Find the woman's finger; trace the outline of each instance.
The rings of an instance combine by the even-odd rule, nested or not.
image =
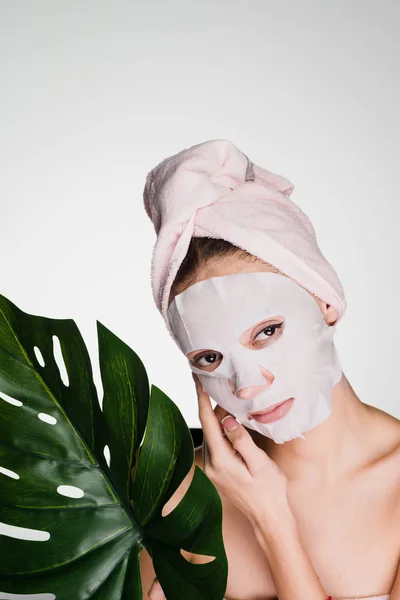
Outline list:
[[[234,449],[238,452],[245,462],[250,473],[254,475],[262,469],[265,469],[265,461],[268,460],[268,456],[262,451],[257,446],[248,432],[236,419],[231,416],[228,416],[223,419],[222,424],[228,438]]]
[[[209,395],[204,390],[197,376],[193,372],[192,374],[196,385],[196,389],[198,397],[199,417],[205,438],[207,442],[209,454],[212,460],[213,455],[218,452],[220,454],[229,452],[229,445],[227,441],[224,437],[218,420],[212,407]]]
[[[226,416],[232,416],[231,413],[230,413],[217,404],[215,408],[214,409],[214,413],[217,418],[218,422],[221,424],[222,419]]]

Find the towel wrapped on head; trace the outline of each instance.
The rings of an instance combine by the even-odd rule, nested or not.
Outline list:
[[[167,315],[168,303],[171,287],[180,266],[186,254],[192,237],[208,237],[225,240],[274,266],[305,289],[335,308],[338,313],[338,322],[345,312],[346,302],[342,286],[334,269],[322,254],[318,246],[314,229],[308,217],[289,197],[295,187],[286,179],[255,165],[228,140],[214,140],[196,145],[164,160],[148,174],[144,190],[144,203],[146,211],[153,223],[157,236],[152,258],[151,281],[154,300],[165,321],[169,331],[173,336]]]

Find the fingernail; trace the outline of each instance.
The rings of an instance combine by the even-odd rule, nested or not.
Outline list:
[[[224,428],[227,432],[231,432],[235,430],[239,425],[238,421],[231,416],[226,416],[221,422]]]

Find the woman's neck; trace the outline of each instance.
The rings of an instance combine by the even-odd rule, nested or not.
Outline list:
[[[364,463],[370,440],[368,432],[373,432],[373,416],[368,405],[362,403],[343,373],[341,380],[335,385],[332,395],[332,413],[323,423],[303,435],[305,439],[300,438],[281,444],[277,444],[272,440],[255,432],[250,432],[256,444],[268,454],[285,474],[289,481],[316,481],[328,486],[335,483],[339,477],[359,467]]]

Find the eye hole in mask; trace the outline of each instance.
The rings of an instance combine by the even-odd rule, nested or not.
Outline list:
[[[254,347],[250,349],[260,349],[265,347],[271,343],[272,338],[274,342],[282,335],[284,328],[284,322],[283,320],[279,322],[274,322],[262,323],[260,328],[258,324],[254,330],[254,335],[252,331],[250,338],[252,346]],[[248,330],[241,336],[240,340],[243,344],[244,339],[250,330]],[[245,341],[244,346],[249,347]]]
[[[272,343],[272,341],[276,341],[282,334],[284,329],[284,321],[276,322],[272,322],[268,320],[254,326],[242,334],[240,341],[244,347],[253,350],[259,350],[264,348]],[[192,366],[202,369],[209,372],[213,371],[219,367],[223,359],[223,355],[217,351],[209,349],[199,352],[198,351],[190,352],[187,356]]]

